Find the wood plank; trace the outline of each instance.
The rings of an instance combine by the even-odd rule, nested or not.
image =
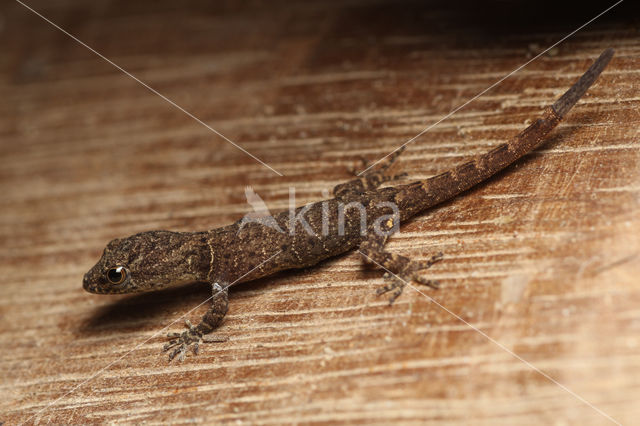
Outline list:
[[[283,175],[279,176],[104,61],[19,4],[9,4],[2,12],[3,53],[0,57],[0,191],[0,255],[3,280],[0,302],[0,423],[147,422],[420,424],[429,421],[451,424],[576,424],[631,423],[639,417],[637,377],[640,373],[640,234],[639,53],[637,7],[627,1],[414,140],[396,168],[417,179],[435,175],[475,154],[491,149],[522,129],[573,82],[607,46],[618,53],[602,77],[540,149],[482,185],[406,224],[389,245],[392,250],[422,260],[441,250],[446,258],[428,273],[443,284],[440,290],[407,291],[391,308],[374,290],[383,283],[381,271],[365,267],[355,252],[306,270],[284,273],[233,289],[229,314],[220,332],[230,336],[229,342],[204,346],[200,354],[172,364],[160,352],[165,332],[180,330],[182,315],[196,322],[205,310],[206,286],[193,285],[147,295],[100,296],[84,293],[80,281],[110,239],[152,229],[203,230],[231,223],[248,211],[243,188],[250,185],[274,209],[287,208],[292,187],[298,204],[321,199],[334,185],[348,178],[347,170],[360,155],[377,160],[440,119],[606,8],[589,4],[582,10],[543,2],[391,3],[362,1],[236,4],[232,2],[78,2],[58,0],[28,4]]]

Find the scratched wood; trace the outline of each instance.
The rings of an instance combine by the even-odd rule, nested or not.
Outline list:
[[[292,187],[298,204],[319,200],[362,155],[374,161],[422,131],[603,10],[607,2],[566,9],[549,2],[495,2],[369,3],[361,1],[246,4],[197,2],[35,1],[30,5],[282,174],[270,170],[110,65],[19,4],[6,2],[1,11],[0,100],[1,176],[0,423],[126,422],[173,423],[198,422],[261,424],[316,423],[576,424],[634,423],[640,416],[640,253],[640,51],[638,15],[631,2],[619,6],[413,141],[397,167],[415,179],[431,176],[516,134],[579,76],[606,46],[618,51],[604,75],[540,149],[476,189],[409,222],[391,242],[390,249],[420,260],[442,250],[446,258],[428,273],[443,284],[439,291],[408,289],[392,308],[374,290],[383,283],[380,271],[364,268],[355,252],[308,270],[281,274],[233,289],[230,311],[220,332],[230,337],[228,342],[204,347],[200,355],[169,364],[160,350],[166,330],[180,330],[183,315],[195,322],[205,310],[206,286],[196,285],[140,296],[97,296],[83,292],[80,280],[110,239],[150,229],[202,230],[230,223],[249,211],[243,192],[250,185],[273,209],[287,208]]]

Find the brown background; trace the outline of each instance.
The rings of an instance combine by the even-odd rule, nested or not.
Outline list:
[[[80,280],[110,239],[149,229],[202,230],[230,223],[248,211],[243,188],[249,184],[274,208],[287,208],[289,187],[295,187],[298,205],[323,198],[323,192],[348,177],[346,170],[361,154],[372,160],[380,158],[609,6],[612,2],[333,2],[218,2],[32,1],[34,8],[282,173],[280,178],[17,3],[5,1],[0,12],[1,265],[0,314],[0,422],[210,421],[235,424],[440,422],[487,424],[608,424],[609,419],[504,350],[512,351],[618,421],[632,424],[640,415],[640,198],[640,61],[638,12],[628,0],[413,142],[397,168],[418,179],[439,173],[468,156],[486,150],[518,132],[581,74],[606,46],[618,52],[605,74],[542,148],[476,189],[407,223],[389,245],[392,250],[420,259],[442,250],[447,257],[428,273],[443,284],[439,291],[421,289],[440,305],[409,289],[393,307],[374,294],[382,272],[364,268],[358,255],[351,253],[308,270],[281,274],[233,290],[230,313],[221,329],[231,340],[203,348],[201,355],[170,364],[161,352],[163,327],[180,331],[182,323],[170,324],[208,297],[206,286],[198,285],[140,296],[100,296],[84,293]],[[472,329],[451,313],[483,331],[501,347]],[[201,307],[187,317],[196,322],[206,308]]]

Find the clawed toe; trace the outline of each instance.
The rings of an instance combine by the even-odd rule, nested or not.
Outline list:
[[[419,284],[423,285],[436,289],[440,288],[440,283],[438,282],[440,281],[427,279],[423,277],[414,277],[414,281],[418,282]]]
[[[378,296],[386,293],[392,290],[392,287],[389,285],[384,285],[386,286],[379,287],[376,291],[376,293]]]
[[[431,257],[428,261],[412,261],[407,265],[407,269],[410,269],[412,271],[418,271],[430,268],[434,264],[438,262],[443,259],[443,253],[439,252]]]
[[[356,160],[360,163],[360,167],[361,167],[365,170],[368,168],[369,164],[368,160],[363,156],[362,155],[358,155]],[[359,173],[356,166],[349,166],[347,169],[350,174],[354,176],[358,176],[360,174]]]
[[[384,277],[389,283],[377,289],[377,295],[387,294],[385,293],[391,292],[391,295],[389,299],[389,304],[393,304],[396,299],[401,295],[406,284],[403,280],[398,277],[389,274]]]
[[[163,347],[163,351],[166,351],[171,348],[179,344],[180,342],[180,340],[179,339],[175,339],[166,343]],[[167,336],[170,337],[172,336]]]

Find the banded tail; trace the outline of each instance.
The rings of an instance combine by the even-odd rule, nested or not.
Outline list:
[[[613,56],[615,50],[608,48],[599,57],[574,85],[551,106],[545,108],[541,117],[519,134],[506,143],[499,145],[487,152],[477,156],[473,159],[434,177],[398,187],[399,192],[396,196],[402,215],[402,220],[408,218],[419,212],[451,198],[483,181],[541,145],[545,138],[558,124],[567,113],[586,92],[595,81],[608,64]]]

